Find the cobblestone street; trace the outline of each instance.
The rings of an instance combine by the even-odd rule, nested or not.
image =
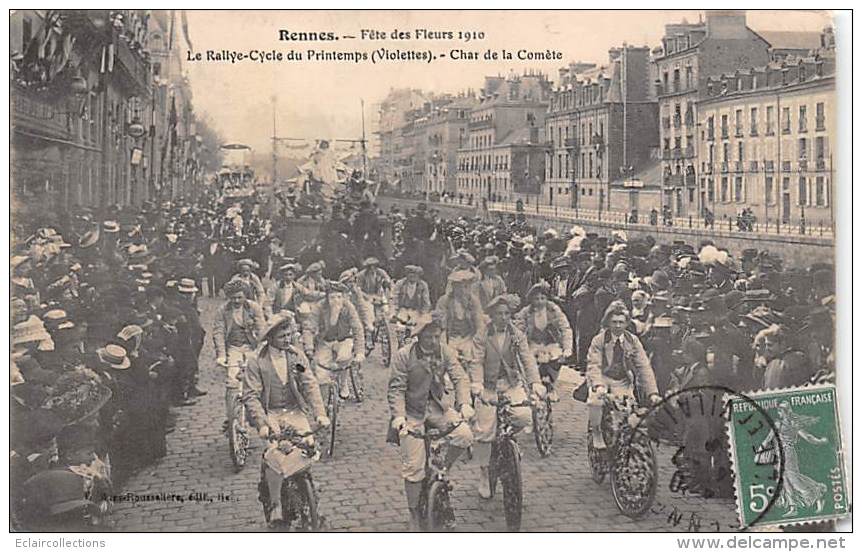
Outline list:
[[[159,493],[180,495],[184,501],[119,502],[113,507],[116,531],[264,531],[263,513],[257,498],[257,484],[260,472],[261,443],[255,435],[248,465],[239,473],[235,473],[228,454],[227,441],[221,431],[224,410],[223,377],[215,368],[212,344],[209,335],[201,357],[200,386],[209,392],[193,406],[176,409],[176,430],[168,436],[168,454],[160,462],[137,473],[122,491],[136,495]],[[725,531],[735,524],[733,500],[684,497],[667,489],[672,471],[669,449],[661,448],[659,492],[654,507],[642,519],[634,521],[617,512],[607,481],[600,486],[591,481],[585,446],[586,406],[571,399],[571,382],[560,391],[561,400],[555,411],[556,433],[552,456],[542,459],[537,451],[531,434],[519,437],[523,454],[525,506],[522,528],[526,531],[651,531],[688,530],[693,519],[701,521],[701,530],[713,530],[717,520]],[[365,370],[368,397],[361,405],[348,400],[339,414],[338,440],[334,459],[322,459],[312,470],[319,493],[320,509],[329,531],[404,531],[408,524],[397,449],[384,443],[388,419],[385,397],[387,374],[374,353]],[[473,462],[459,462],[453,472],[453,503],[460,531],[505,531],[501,496],[486,502],[477,497],[476,486],[479,470]],[[201,301],[204,325],[208,330],[217,302],[207,298]]]

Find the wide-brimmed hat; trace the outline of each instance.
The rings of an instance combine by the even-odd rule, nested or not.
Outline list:
[[[365,259],[362,264],[363,267],[377,266],[381,262],[377,258],[372,256]]]
[[[339,282],[344,283],[349,282],[356,278],[358,274],[358,270],[354,267],[346,270],[341,273],[339,277]]]
[[[86,249],[91,247],[98,243],[100,236],[100,229],[98,227],[86,232],[79,240],[79,248]]]
[[[318,261],[319,262],[314,262],[308,265],[308,266],[305,271],[307,273],[319,272],[323,270],[323,265]]]
[[[289,270],[293,270],[295,272],[301,272],[302,268],[300,264],[293,262],[289,262],[278,267],[278,272],[281,273],[285,272]]]
[[[189,278],[181,278],[178,283],[177,290],[182,293],[195,293],[199,291],[199,289],[196,285],[195,279]]]
[[[42,319],[46,327],[50,329],[55,328],[69,319],[66,311],[62,309],[51,309],[43,314]]]
[[[346,293],[349,291],[346,285],[340,282],[333,281],[328,284],[327,289],[327,293]]]
[[[424,273],[424,269],[420,266],[416,265],[406,265],[404,268],[405,273],[409,274],[411,273],[421,275]]]
[[[43,321],[37,316],[31,314],[26,320],[14,325],[12,335],[12,345],[36,342],[42,342],[51,340],[51,336],[46,330]]]
[[[411,330],[411,337],[415,337],[419,335],[428,328],[432,326],[435,326],[442,329],[444,326],[444,320],[442,316],[437,313],[427,313],[421,315],[416,318],[415,324]]]
[[[225,283],[222,289],[225,295],[229,296],[241,291],[246,294],[248,294],[248,286],[244,281],[240,279],[234,278]]]
[[[530,300],[534,297],[533,296],[540,293],[550,297],[551,291],[550,285],[546,281],[541,281],[531,286],[527,293],[527,299]]]
[[[451,273],[447,278],[449,282],[454,283],[464,283],[472,281],[475,277],[475,275],[472,271],[464,270],[456,270]]]
[[[480,268],[483,268],[491,266],[497,266],[499,263],[499,258],[493,254],[482,259],[480,264]]]
[[[292,327],[296,326],[296,320],[294,315],[289,311],[280,311],[271,318],[264,330],[262,340],[266,340],[274,330],[286,324]]]
[[[121,346],[113,344],[109,344],[96,351],[98,358],[106,365],[111,368],[119,370],[124,370],[130,368],[130,359],[128,358],[126,350]]]
[[[102,225],[103,230],[108,233],[120,233],[120,224],[116,221],[104,221]]]
[[[510,311],[516,310],[520,304],[520,300],[518,296],[513,294],[501,294],[492,299],[485,308],[485,312],[490,312],[499,306],[504,305],[508,307]]]
[[[17,268],[26,262],[31,260],[29,256],[25,255],[13,255],[10,259],[10,265],[13,270]]]
[[[245,258],[237,261],[236,260],[236,265],[239,267],[247,266],[251,268],[251,269],[255,269],[259,267],[258,263],[251,259]]]

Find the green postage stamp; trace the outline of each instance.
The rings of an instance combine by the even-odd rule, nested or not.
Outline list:
[[[780,390],[771,390],[751,395],[749,401],[733,396],[727,397],[729,411],[728,428],[734,473],[738,512],[742,528],[797,524],[836,519],[848,515],[850,507],[835,387],[822,385]]]

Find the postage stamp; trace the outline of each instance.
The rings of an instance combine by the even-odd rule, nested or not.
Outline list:
[[[850,509],[842,440],[840,431],[835,386],[821,385],[760,392],[750,396],[753,402],[727,396],[729,417],[727,421],[738,513],[742,527],[791,525],[837,519],[848,514]],[[782,477],[776,478],[769,473],[780,473]],[[763,411],[770,417],[765,421],[762,416]]]

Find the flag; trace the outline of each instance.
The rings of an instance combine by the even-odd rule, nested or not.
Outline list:
[[[187,18],[187,14],[186,10],[181,10],[181,20],[182,28],[185,40],[188,46],[188,50],[193,50],[192,44],[189,37],[188,23]]]

